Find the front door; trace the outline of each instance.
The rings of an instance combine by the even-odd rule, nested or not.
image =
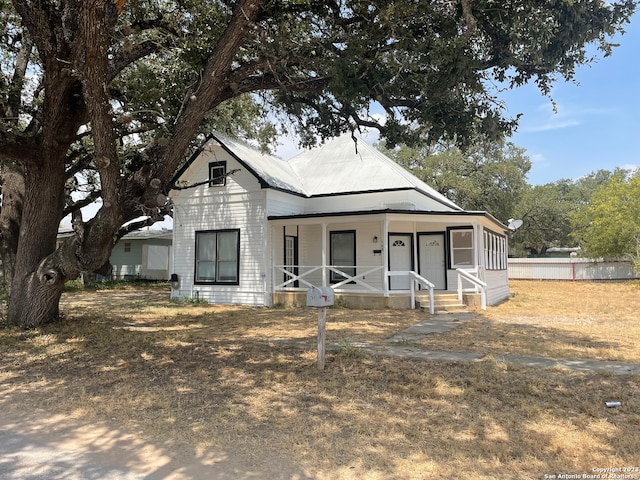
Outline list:
[[[389,234],[389,271],[412,271],[412,234]],[[390,276],[389,288],[392,290],[410,290],[410,279],[408,275],[400,275],[398,276]]]
[[[419,274],[434,284],[435,289],[445,290],[447,286],[446,281],[445,251],[445,237],[443,233],[430,234],[418,234]]]

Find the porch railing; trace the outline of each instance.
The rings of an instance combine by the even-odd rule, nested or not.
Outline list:
[[[340,293],[388,293],[383,287],[377,287],[365,281],[366,277],[384,270],[384,266],[311,266],[297,265],[293,266],[277,265],[273,267],[276,275],[281,274],[285,280],[274,287],[274,291],[303,291],[313,287],[322,285],[322,279],[326,279],[332,272],[343,278],[339,282],[331,284],[331,288]],[[415,310],[415,294],[421,284],[429,290],[430,312],[434,314],[434,293],[435,285],[414,271],[389,271],[386,276],[409,276],[409,287],[411,298],[411,308]],[[383,275],[379,275],[378,278],[384,286]],[[347,273],[349,269],[355,271],[354,275]],[[348,284],[349,288],[342,288]]]
[[[434,293],[435,285],[425,278],[413,271],[389,271],[387,276],[408,276],[410,280],[411,309],[416,309],[415,295],[418,285],[422,285],[428,288],[429,292],[429,307],[431,315],[435,313]]]
[[[332,272],[339,276],[343,279],[336,283],[332,283],[331,286],[336,292],[349,292],[358,293],[362,292],[371,293],[381,293],[383,290],[372,285],[366,281],[366,276],[383,270],[384,266],[322,266],[311,266],[297,265],[293,266],[277,265],[274,268],[276,275],[279,273],[284,275],[285,280],[274,287],[275,291],[290,290],[304,290],[316,286],[321,285],[323,281],[313,283],[312,274],[318,275],[322,278],[328,278]],[[355,270],[356,274],[352,275],[346,272],[349,270]],[[348,284],[353,288],[346,289],[340,288]],[[304,287],[296,286],[296,283],[304,285]]]
[[[456,269],[457,277],[457,289],[458,299],[460,303],[463,303],[463,293],[467,292],[480,293],[481,297],[481,308],[486,311],[487,305],[487,284],[475,276],[478,274],[477,270]],[[471,289],[463,289],[463,279],[466,280],[475,286]]]

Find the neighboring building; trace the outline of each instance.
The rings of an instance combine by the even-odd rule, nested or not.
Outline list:
[[[143,230],[131,232],[124,236],[115,244],[109,260],[112,266],[112,273],[109,279],[126,279],[169,280],[170,276],[169,268],[172,263],[172,230]],[[60,240],[74,234],[71,232],[61,232],[57,235]]]
[[[409,307],[413,287],[418,284],[425,289],[430,281],[437,292],[456,291],[459,278],[471,278],[463,281],[465,290],[484,291],[487,304],[494,304],[509,296],[507,269],[507,227],[487,213],[465,211],[362,140],[345,135],[287,161],[263,154],[244,144],[215,134],[202,149],[176,175],[179,185],[205,184],[171,192],[174,208],[174,256],[172,273],[178,276],[172,297],[199,297],[212,303],[258,305],[304,301],[303,296],[311,286],[330,286],[344,303],[372,307]]]
[[[132,279],[169,280],[172,251],[172,230],[141,230],[129,233],[121,238],[113,248],[110,258],[110,262],[113,266],[111,279]]]

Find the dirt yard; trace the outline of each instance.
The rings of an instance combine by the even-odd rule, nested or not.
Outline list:
[[[640,468],[640,377],[576,372],[560,369],[534,369],[501,361],[500,353],[640,362],[640,287],[634,283],[598,284],[547,282],[512,282],[513,299],[481,313],[451,332],[433,335],[417,343],[425,349],[484,352],[489,360],[465,363],[418,361],[370,356],[358,346],[360,342],[384,343],[388,337],[425,318],[427,312],[330,309],[326,341],[340,346],[328,354],[326,370],[315,369],[316,312],[308,309],[266,309],[169,302],[167,289],[123,290],[67,293],[63,300],[64,321],[32,331],[3,328],[0,337],[0,429],[29,435],[53,446],[91,453],[105,463],[122,465],[155,479],[422,479],[427,478],[530,479],[562,474],[591,474],[598,468]],[[604,401],[621,400],[622,407],[606,408]]]

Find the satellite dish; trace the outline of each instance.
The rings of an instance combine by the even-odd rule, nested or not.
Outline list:
[[[507,221],[509,222],[508,227],[510,230],[515,231],[522,226],[523,222],[521,219],[514,219],[512,218]]]

